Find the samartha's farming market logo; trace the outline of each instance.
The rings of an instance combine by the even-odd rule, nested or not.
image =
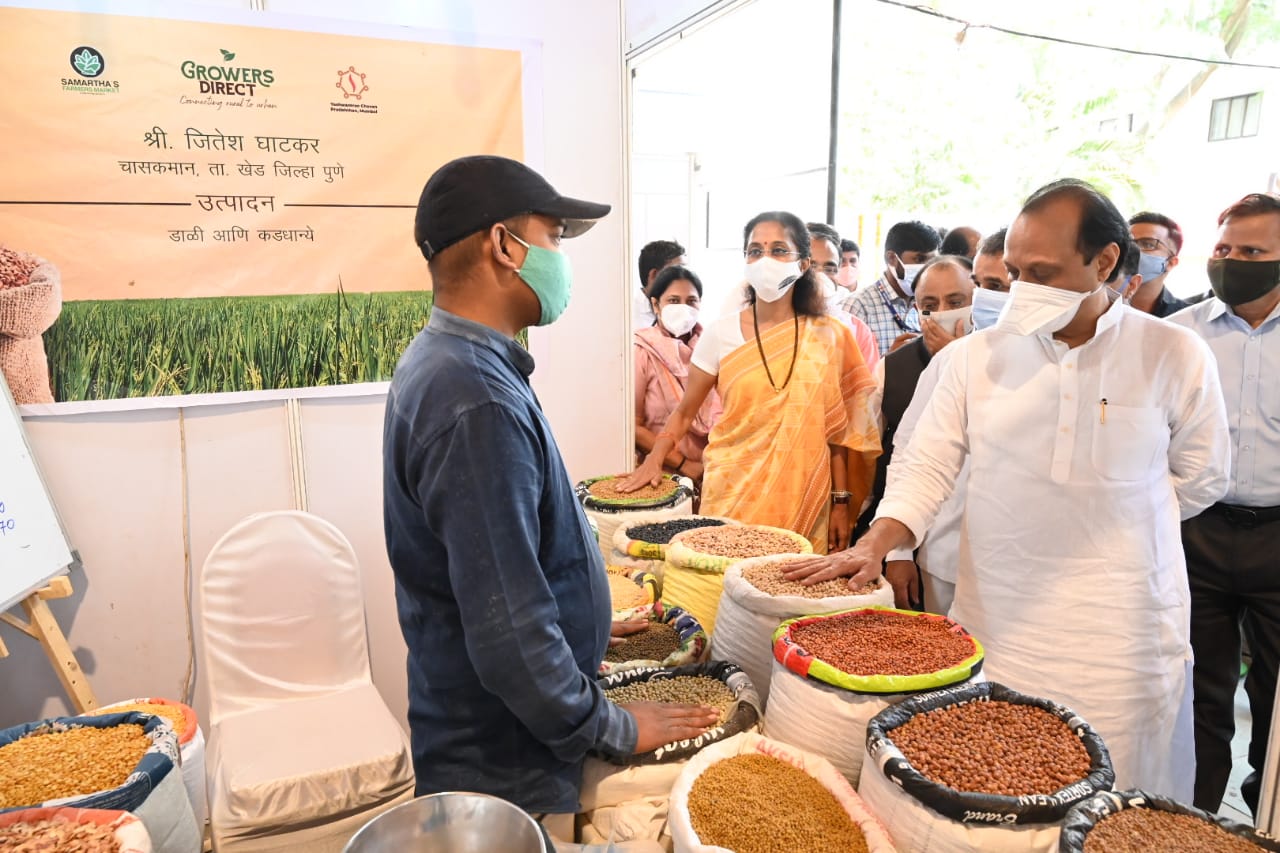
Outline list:
[[[275,81],[274,70],[228,64],[235,59],[236,54],[219,48],[224,65],[205,65],[189,59],[182,62],[180,68],[183,76],[198,83],[198,91],[203,94],[238,96],[254,96],[258,88],[269,88]]]
[[[116,94],[119,90],[119,80],[102,79],[102,76],[106,69],[106,60],[101,52],[90,46],[80,46],[72,50],[69,58],[70,66],[79,77],[65,77],[60,80],[64,91],[92,94]]]

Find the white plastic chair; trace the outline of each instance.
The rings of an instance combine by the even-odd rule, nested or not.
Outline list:
[[[218,541],[205,560],[199,585],[202,664],[210,692],[208,788],[213,849],[222,853],[339,853],[351,836],[376,814],[413,796],[412,759],[405,734],[373,686],[370,671],[360,570],[350,542],[330,522],[304,512],[282,511],[252,515],[239,522]]]

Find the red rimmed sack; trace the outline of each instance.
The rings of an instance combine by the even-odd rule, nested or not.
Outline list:
[[[63,846],[37,846],[43,844],[51,845],[59,840],[57,835],[41,833],[38,841],[24,832],[45,821],[69,824],[68,830],[85,824],[106,829],[117,846],[115,853],[152,853],[153,848],[149,834],[139,818],[127,811],[51,807],[45,808],[23,809],[0,814],[0,850],[10,850],[20,853],[26,850],[59,853]],[[86,853],[110,850],[109,845],[80,846],[73,849]]]
[[[858,785],[863,765],[867,724],[876,714],[914,694],[986,679],[980,672],[983,656],[981,644],[959,625],[945,616],[881,607],[861,608],[786,620],[774,631],[770,702],[764,730],[767,736],[824,756],[854,784]],[[961,664],[921,675],[851,675],[808,652],[793,636],[798,627],[817,622],[855,620],[868,614],[901,618],[906,626],[919,622],[947,626],[950,633],[970,640],[973,652]]]
[[[1115,775],[1104,742],[1088,723],[1071,710],[1049,700],[1019,693],[996,683],[983,682],[913,696],[877,714],[867,726],[866,755],[858,789],[870,809],[881,818],[899,848],[906,850],[927,850],[933,853],[1055,853],[1063,823],[1072,806],[1114,785]],[[919,714],[973,702],[998,701],[1039,707],[1063,721],[1083,745],[1091,762],[1087,777],[1050,794],[1013,796],[958,791],[919,774],[894,743],[892,731]]]
[[[1249,826],[1169,799],[1138,790],[1119,792],[1102,792],[1074,805],[1064,820],[1057,853],[1084,853],[1090,832],[1104,819],[1130,809],[1146,809],[1172,813],[1194,818],[1212,826],[1263,851],[1280,851],[1280,841],[1265,837]],[[1149,850],[1168,849],[1151,846]],[[1154,839],[1147,843],[1154,845]]]

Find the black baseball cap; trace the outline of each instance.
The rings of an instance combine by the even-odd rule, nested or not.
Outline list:
[[[611,206],[562,196],[543,177],[523,163],[499,156],[479,155],[459,158],[446,163],[429,178],[421,194],[416,211],[414,233],[415,242],[428,260],[435,254],[469,236],[506,219],[526,214],[540,214],[565,220],[564,238],[578,237],[611,211]]]

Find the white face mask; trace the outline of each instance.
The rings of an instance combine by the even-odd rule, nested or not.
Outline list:
[[[1009,302],[996,324],[999,329],[1021,335],[1028,336],[1040,333],[1053,334],[1068,325],[1075,316],[1083,301],[1102,290],[1104,284],[1089,292],[1075,292],[1030,282],[1014,281],[1011,286]]]
[[[661,307],[660,318],[663,327],[674,336],[681,337],[691,332],[698,322],[698,310],[691,305],[671,303]]]
[[[906,264],[902,264],[903,272],[897,276],[900,286],[905,294],[909,297],[913,296],[914,290],[914,282],[920,271],[926,265],[922,264]]]
[[[857,274],[855,266],[842,265],[837,273],[836,280],[838,284],[849,290],[855,289],[857,284]]]
[[[995,325],[1001,312],[1009,300],[1010,295],[1009,291],[999,291],[982,288],[975,288],[973,297],[972,312],[973,325],[977,330],[985,329]]]
[[[767,256],[746,265],[745,274],[746,281],[754,290],[758,298],[765,302],[771,303],[777,301],[789,291],[802,274],[798,261],[784,263]]]
[[[962,334],[966,335],[973,331],[972,308],[967,306],[962,308],[940,311],[934,311],[924,315],[935,322],[949,335],[954,334],[957,322],[963,322]]]

